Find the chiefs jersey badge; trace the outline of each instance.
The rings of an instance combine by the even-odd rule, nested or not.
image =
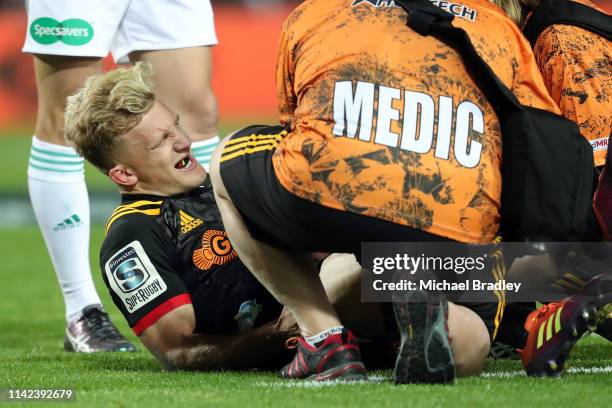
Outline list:
[[[194,251],[192,258],[195,266],[202,270],[208,270],[214,265],[222,265],[238,257],[233,249],[225,231],[215,230],[207,230],[202,237],[202,247]]]

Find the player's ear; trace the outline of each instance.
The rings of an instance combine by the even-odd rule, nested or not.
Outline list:
[[[135,186],[138,181],[138,178],[131,168],[127,166],[118,164],[109,170],[109,176],[111,180],[120,186],[125,188],[129,190]]]

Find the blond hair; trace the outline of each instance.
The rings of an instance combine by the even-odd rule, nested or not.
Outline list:
[[[76,147],[77,152],[102,171],[107,174],[115,164],[115,158],[118,150],[121,146],[121,142],[118,137],[128,132],[140,123],[143,117],[152,107],[155,99],[152,81],[152,67],[148,64],[140,62],[129,68],[119,68],[104,74],[93,76],[87,79],[83,88],[68,98],[65,113],[65,137],[68,142]]]
[[[518,25],[522,25],[524,17],[522,5],[529,8],[533,8],[538,6],[542,0],[489,0],[495,4],[499,7]]]

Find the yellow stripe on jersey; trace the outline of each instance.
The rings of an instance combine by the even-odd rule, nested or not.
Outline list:
[[[123,212],[112,217],[111,218],[108,222],[106,226],[106,233],[108,233],[108,231],[112,224],[114,222],[119,218],[125,215],[133,213],[141,213],[146,215],[155,216],[160,214],[160,208],[155,208],[157,209],[152,209],[144,210],[134,209]]]
[[[246,140],[239,143],[224,146],[222,155],[226,155],[246,147],[252,147],[265,144],[270,144],[279,143],[282,139],[282,135],[278,135],[273,137],[259,138],[254,138],[250,137]]]
[[[227,161],[240,156],[257,152],[274,149],[288,132],[285,130],[275,135],[259,135],[255,134],[230,140],[225,146],[221,158],[221,162]]]
[[[569,272],[564,274],[563,278],[567,280],[568,281],[572,281],[573,283],[582,287],[586,286],[587,282],[582,279],[579,277]]]
[[[564,289],[576,292],[580,291],[583,287],[583,285],[578,285],[566,278],[566,274],[555,282],[556,287],[561,287]]]
[[[251,140],[252,141],[256,140],[275,139],[285,136],[288,132],[285,130],[277,134],[264,135],[252,134],[248,136],[239,137],[237,138],[233,138],[226,143],[224,149],[228,147],[233,145]]]
[[[271,150],[277,147],[278,143],[275,143],[277,144],[263,146],[252,148],[247,148],[242,150],[226,156],[222,156],[221,160],[219,161],[224,162],[233,159],[237,157],[258,152],[267,150]]]
[[[244,148],[252,148],[256,146],[275,144],[276,146],[282,138],[280,137],[276,139],[254,140],[245,142],[231,146],[226,146],[223,151],[222,156],[230,154]]]
[[[135,208],[140,207],[146,205],[160,205],[164,202],[162,201],[156,201],[141,200],[130,203],[118,206],[115,210],[115,212],[119,211],[122,209],[131,208]]]
[[[164,202],[162,201],[157,201],[139,200],[141,201],[136,201],[132,203],[127,204],[118,206],[115,210],[111,216],[111,218],[116,215],[117,215],[122,212],[137,208],[139,208],[145,206],[159,206]]]
[[[494,262],[492,269],[492,273],[496,282],[503,280],[506,274],[506,270],[504,261],[503,252],[500,246],[497,246],[503,241],[498,237],[493,241],[496,246],[490,254],[490,258],[493,258]],[[498,332],[501,321],[502,321],[506,303],[505,298],[505,290],[500,291],[494,290],[495,295],[498,299],[497,309],[494,321],[494,330],[492,338],[495,339]]]
[[[119,218],[125,215],[132,213],[140,213],[148,215],[159,215],[160,211],[160,207],[163,201],[153,201],[141,200],[129,204],[121,205],[117,207],[111,216],[106,224],[105,229],[106,233],[110,228],[111,224]],[[138,207],[144,207],[146,206],[156,206],[153,208],[141,209]]]
[[[118,214],[118,213],[129,210],[146,206],[159,206],[164,202],[162,201],[156,201],[140,200],[128,204],[124,204],[117,207],[114,211],[111,217]]]

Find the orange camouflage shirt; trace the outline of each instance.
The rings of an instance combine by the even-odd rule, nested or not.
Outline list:
[[[612,131],[612,43],[603,37],[578,27],[558,24],[553,25],[542,32],[535,45],[534,54],[547,88],[564,116],[578,124],[580,131],[590,142],[593,147],[596,167],[603,165],[606,158],[608,139]],[[589,0],[576,0],[578,2],[602,11]]]
[[[292,13],[284,24],[277,66],[277,90],[282,122],[291,124],[291,132],[281,142],[273,156],[275,173],[283,186],[296,195],[322,205],[382,219],[464,242],[490,242],[499,229],[501,182],[501,138],[498,120],[491,107],[469,77],[458,55],[436,39],[418,35],[406,26],[406,12],[388,0],[307,0]],[[432,1],[456,16],[454,24],[468,31],[477,50],[522,103],[559,113],[547,92],[529,46],[517,27],[499,8],[485,0],[466,0],[460,2]]]

